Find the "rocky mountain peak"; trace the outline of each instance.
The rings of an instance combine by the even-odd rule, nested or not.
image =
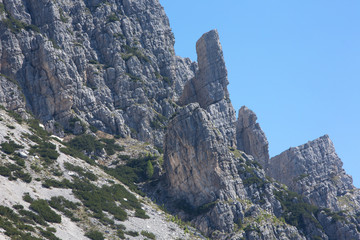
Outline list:
[[[218,33],[217,30],[212,30],[202,35],[203,36],[196,42],[196,49],[198,57],[198,69],[195,74],[195,77],[190,80],[185,84],[183,92],[180,98],[179,103],[183,106],[187,104],[197,102],[200,106],[202,108],[209,112],[213,123],[217,129],[221,132],[225,142],[229,145],[234,146],[236,142],[234,122],[236,121],[235,112],[229,98],[229,94],[227,88],[228,83],[227,72]]]
[[[185,105],[192,102],[198,102],[202,108],[206,108],[210,105],[215,103],[225,98],[229,98],[227,87],[229,83],[227,77],[227,71],[217,30],[213,30],[204,34],[196,43],[196,50],[198,57],[198,65],[199,69],[196,74],[195,78],[186,84],[184,90],[183,94],[180,100],[181,104]]]
[[[242,151],[252,156],[259,162],[264,166],[266,165],[269,159],[268,142],[266,137],[260,126],[257,122],[257,117],[255,113],[251,110],[245,106],[242,106],[238,113],[238,119],[236,123],[236,130],[237,148]]]
[[[279,155],[271,158],[267,167],[267,174],[282,183],[286,184],[291,190],[299,193],[305,196],[308,201],[316,206],[329,208],[337,211],[344,210],[352,211],[351,206],[345,207],[342,200],[350,198],[358,199],[353,202],[358,204],[359,198],[358,194],[350,194],[356,189],[352,184],[352,177],[347,175],[342,167],[343,163],[336,153],[333,143],[327,134],[319,138],[300,146],[288,149]]]

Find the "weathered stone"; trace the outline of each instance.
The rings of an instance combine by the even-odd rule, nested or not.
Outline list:
[[[351,211],[355,210],[352,207],[341,204],[340,199],[351,192],[357,193],[356,189],[352,184],[352,178],[346,174],[342,166],[342,162],[336,153],[334,146],[328,135],[326,135],[298,147],[292,148],[272,158],[267,166],[267,174],[282,183],[286,184],[290,190],[297,192],[305,197],[309,203],[325,208],[329,208],[338,211],[344,210]],[[357,195],[357,201],[360,199],[360,195]],[[355,205],[360,203],[355,201]]]
[[[198,57],[198,70],[196,73],[195,78],[193,78],[185,84],[184,90],[179,102],[182,105],[197,102],[201,108],[205,109],[209,112],[212,119],[211,120],[215,126],[221,133],[226,143],[231,146],[235,146],[235,131],[234,124],[236,120],[235,112],[229,99],[229,94],[227,88],[228,83],[227,72],[223,56],[222,48],[219,40],[219,36],[217,30],[213,30],[205,34],[196,42],[196,49]]]
[[[70,120],[76,117],[104,131],[125,136],[132,135],[140,140],[152,142],[162,146],[163,128],[158,129],[151,124],[157,115],[151,114],[154,110],[165,117],[164,125],[177,106],[169,103],[177,100],[181,94],[185,82],[193,77],[197,66],[188,59],[183,59],[174,55],[174,37],[169,26],[169,22],[162,8],[157,0],[123,1],[83,1],[71,1],[67,0],[55,1],[44,0],[32,1],[3,0],[5,13],[0,17],[4,19],[10,16],[24,23],[24,29],[7,28],[5,24],[1,25],[0,54],[0,72],[20,85],[19,89],[14,88],[15,96],[25,96],[28,109],[50,127],[55,121],[67,128]],[[6,96],[2,105],[20,111],[25,105]],[[136,118],[130,107],[142,104],[149,118]],[[0,85],[4,86],[6,79],[2,78]],[[0,93],[0,100],[4,94]]]
[[[254,157],[256,161],[260,162],[265,167],[269,160],[268,143],[267,139],[264,133],[260,127],[259,123],[256,122],[257,118],[254,112],[249,109],[245,106],[242,106],[238,113],[238,119],[236,123],[236,130],[237,148],[242,151]]]

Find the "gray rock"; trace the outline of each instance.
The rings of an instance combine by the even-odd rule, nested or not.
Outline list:
[[[329,208],[336,211],[346,210],[354,213],[355,209],[359,209],[360,205],[358,192],[353,185],[351,176],[347,175],[342,167],[342,162],[336,153],[334,146],[328,135],[326,135],[298,147],[292,148],[272,158],[267,166],[266,173],[278,181],[287,185],[289,189],[305,196],[308,202],[317,206],[325,208]],[[352,205],[343,204],[344,199],[350,199],[355,200]]]
[[[194,77],[197,64],[174,55],[174,37],[163,9],[157,0],[125,1],[84,1],[71,1],[67,0],[53,1],[45,0],[31,1],[3,0],[5,13],[0,17],[4,19],[10,15],[27,26],[19,29],[3,24],[0,28],[0,72],[17,83],[21,88],[13,88],[12,98],[1,91],[9,86],[5,78],[0,78],[0,99],[3,105],[11,109],[25,111],[25,101],[16,96],[25,96],[27,109],[40,119],[51,131],[55,122],[71,132],[69,121],[76,118],[107,132],[124,136],[132,135],[140,140],[152,142],[160,146],[163,138],[163,127],[176,108],[171,102],[176,101],[182,93],[185,82]],[[137,118],[131,107],[142,105],[146,118]],[[158,115],[154,111],[165,117],[161,127],[153,123]]]
[[[254,157],[256,161],[260,163],[265,167],[269,160],[268,143],[267,138],[257,122],[257,117],[254,112],[249,109],[245,106],[242,106],[239,111],[238,115],[238,119],[236,123],[236,130],[237,148],[242,151]]]
[[[229,94],[226,86],[229,84],[227,77],[227,70],[225,64],[221,45],[219,40],[219,36],[217,30],[213,30],[205,34],[196,42],[196,49],[198,57],[198,70],[196,73],[195,78],[193,78],[185,84],[184,90],[179,102],[182,105],[196,102],[199,103],[200,107],[207,110],[210,114],[212,121],[215,126],[221,133],[226,143],[231,146],[235,146],[236,144],[234,123],[236,122],[235,112],[229,99]]]

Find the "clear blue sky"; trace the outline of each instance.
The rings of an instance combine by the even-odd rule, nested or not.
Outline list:
[[[274,156],[291,147],[298,146],[328,133],[334,143],[337,153],[343,161],[346,172],[352,175],[356,186],[360,188],[360,44],[360,0],[304,0],[300,1],[276,0],[227,0],[223,1],[207,0],[160,0],[168,16],[176,39],[175,50],[178,55],[196,60],[195,43],[202,34],[214,28],[218,29],[228,71],[230,97],[236,111],[244,104],[257,114],[259,123],[266,134],[270,144],[270,155]]]

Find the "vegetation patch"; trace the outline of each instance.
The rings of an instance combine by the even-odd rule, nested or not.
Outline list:
[[[296,227],[307,233],[306,223],[310,222],[317,228],[322,230],[322,227],[318,220],[315,218],[315,214],[321,209],[313,205],[306,203],[300,195],[294,192],[285,190],[281,191],[274,191],[275,196],[280,202],[284,210],[283,217],[287,223]]]
[[[40,144],[31,146],[30,153],[34,155],[35,153],[39,155],[41,159],[42,160],[47,164],[51,164],[55,162],[59,156],[59,154],[56,150],[56,145],[53,144],[49,142],[43,141],[41,141]]]
[[[78,209],[78,204],[77,204],[66,199],[62,196],[58,196],[56,197],[52,197],[50,201],[48,202],[51,207],[63,213],[64,213],[64,215],[70,218],[74,218],[74,215],[72,211],[70,210],[74,210]]]
[[[112,14],[108,16],[108,21],[109,23],[112,22],[120,21],[117,15],[116,14]]]
[[[81,167],[80,166],[76,166],[70,163],[66,162],[65,161],[64,166],[67,170],[75,172],[80,176],[82,176],[92,181],[96,181],[98,179],[96,175],[91,172],[87,171]]]
[[[85,180],[75,179],[73,183],[67,180],[59,181],[47,179],[43,185],[43,186],[48,187],[68,188],[72,189],[75,196],[89,209],[93,212],[95,217],[105,222],[109,222],[105,217],[104,212],[111,214],[116,220],[123,221],[128,218],[125,209],[135,210],[136,217],[144,218],[148,218],[141,208],[141,204],[134,195],[129,192],[121,185],[116,184],[111,186],[106,186],[98,187]]]
[[[145,230],[141,231],[141,235],[142,235],[150,239],[155,240],[156,238],[155,234],[151,233],[152,232],[144,231]]]
[[[55,223],[60,223],[61,221],[61,216],[52,210],[51,209],[46,200],[38,199],[39,200],[34,200],[30,205],[30,209],[31,209],[38,213],[45,221]]]
[[[24,148],[24,147],[20,145],[15,143],[13,140],[9,140],[8,142],[4,142],[1,144],[1,148],[3,152],[7,154],[11,154],[15,152],[16,150]]]
[[[135,56],[141,61],[150,62],[150,59],[146,56],[136,47],[131,47],[127,45],[125,45],[123,46],[126,52],[127,53],[123,54],[122,55],[123,60],[127,61],[128,60],[133,56]]]
[[[32,240],[40,240],[40,239],[32,236],[31,233],[35,231],[35,229],[31,226],[24,223],[24,219],[16,213],[13,210],[9,208],[4,206],[0,206],[0,228],[5,230],[5,235],[6,235],[12,238],[10,239]]]
[[[105,239],[103,233],[100,232],[95,230],[93,230],[88,232],[84,235],[87,237],[92,240],[103,240]]]
[[[109,174],[113,176],[125,184],[128,185],[131,190],[143,195],[143,194],[138,188],[135,183],[138,183],[143,182],[149,179],[147,174],[148,162],[149,161],[153,164],[157,157],[155,156],[149,155],[145,155],[147,156],[140,157],[136,159],[129,159],[125,165],[119,165],[115,168],[105,168],[105,171]]]

